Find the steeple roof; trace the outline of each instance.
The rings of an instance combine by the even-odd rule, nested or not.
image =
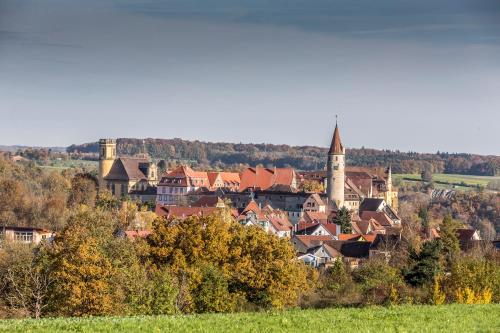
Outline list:
[[[338,126],[338,124],[336,124],[332,140],[329,152],[329,154],[343,154],[344,152],[343,146],[341,142]]]

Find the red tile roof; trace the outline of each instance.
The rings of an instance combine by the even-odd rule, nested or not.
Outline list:
[[[388,226],[392,226],[393,222],[385,212],[364,211],[362,211],[360,216],[362,220],[368,220],[373,219],[377,221],[380,225],[385,227]]]
[[[132,240],[134,240],[137,238],[145,238],[149,236],[152,232],[148,230],[137,231],[132,230],[128,231],[125,231],[126,237]]]
[[[243,171],[240,175],[240,192],[248,188],[260,188],[261,190],[265,190],[275,185],[279,185],[292,186],[296,178],[296,174],[294,168],[276,168],[272,169],[270,168],[257,167],[253,168],[248,168]]]
[[[195,171],[189,167],[184,165],[178,167],[169,173],[160,180],[160,185],[164,185],[184,187],[209,187],[210,185],[208,176],[207,172],[199,171]]]
[[[299,222],[296,226],[296,232],[305,234],[314,233],[314,232],[318,226],[321,226],[326,229],[328,233],[332,235],[336,235],[337,233],[337,227],[335,224],[331,223],[319,223],[315,222],[311,223],[303,222]]]
[[[333,240],[333,236],[327,235],[316,236],[310,235],[295,235],[294,237],[300,241],[302,243],[308,248],[315,246],[321,245],[323,242]]]
[[[359,233],[363,234],[374,233],[377,231],[386,230],[374,219],[372,218],[368,220],[354,221],[351,222],[353,229]]]
[[[243,214],[248,213],[246,212],[252,211],[255,213],[260,213],[261,211],[261,210],[258,204],[253,200],[251,200],[247,206],[244,209],[242,213]]]
[[[357,240],[362,236],[359,234],[344,234],[342,233],[338,235],[338,240],[344,241],[347,240]]]
[[[373,242],[375,239],[377,235],[373,234],[367,234],[369,235],[363,234],[340,234],[339,233],[338,238],[340,241],[360,241],[364,240],[368,242]]]
[[[192,216],[208,216],[212,214],[219,209],[215,207],[192,207],[170,206],[165,206],[157,205],[155,211],[158,216],[169,218],[173,217],[180,218],[186,218]]]
[[[308,223],[319,222],[325,223],[328,222],[328,216],[326,213],[322,212],[317,212],[307,211],[305,212],[304,213],[303,220]]]
[[[271,217],[269,220],[269,221],[277,231],[291,231],[293,227],[291,223],[286,216],[281,216],[283,217]]]

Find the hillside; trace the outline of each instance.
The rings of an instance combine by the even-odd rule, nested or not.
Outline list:
[[[293,146],[268,144],[216,143],[175,139],[139,139],[123,138],[117,140],[118,154],[131,155],[147,151],[155,160],[172,160],[190,163],[201,166],[219,168],[237,168],[241,165],[258,165],[283,167],[290,166],[300,170],[312,170],[323,169],[326,162],[327,148],[311,146]],[[434,173],[463,174],[489,176],[500,175],[500,156],[488,156],[469,154],[438,153],[434,154],[380,150],[365,148],[356,149],[351,148],[346,151],[348,164],[354,166],[383,166],[392,165],[393,173],[410,174],[419,173],[426,168]],[[67,148],[67,152],[98,153],[98,142],[93,142],[79,145],[72,145]]]
[[[370,308],[347,308],[312,310],[299,310],[264,313],[215,314],[184,316],[170,316],[107,318],[103,317],[87,318],[60,318],[36,320],[16,320],[0,321],[0,332],[67,332],[71,331],[86,332],[213,332],[374,332],[428,332],[432,331],[467,332],[499,332],[500,322],[498,315],[500,308],[499,304],[485,305],[455,305],[442,306],[398,306],[387,308],[378,307]]]

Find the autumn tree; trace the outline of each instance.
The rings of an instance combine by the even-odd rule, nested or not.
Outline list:
[[[0,254],[0,294],[10,307],[28,316],[36,318],[40,318],[48,305],[49,291],[53,281],[52,273],[48,269],[45,260],[45,243],[36,248],[28,244],[5,243]]]
[[[498,262],[499,257],[498,252],[492,245],[472,249],[462,256],[456,257],[450,268],[449,274],[446,275],[444,282],[444,289],[449,299],[461,303],[488,303],[493,302],[498,303],[500,300],[500,266]]]
[[[51,267],[53,271],[55,281],[53,287],[52,311],[57,314],[72,316],[81,316],[113,314],[117,309],[113,295],[115,289],[111,282],[114,273],[112,262],[105,253],[106,240],[112,237],[114,226],[109,214],[99,210],[93,211],[83,206],[70,218],[67,225],[63,231],[57,235],[53,243]]]
[[[299,189],[306,192],[313,192],[320,193],[324,192],[324,187],[320,182],[312,180],[305,180],[300,184]]]
[[[259,228],[244,228],[231,217],[227,211],[207,217],[191,217],[181,221],[173,219],[169,220],[159,219],[154,223],[152,235],[148,238],[151,260],[158,267],[168,266],[176,277],[179,284],[179,293],[182,297],[181,307],[184,312],[197,311],[228,311],[233,309],[234,299],[238,299],[258,307],[271,308],[282,308],[295,305],[305,284],[306,270],[303,265],[295,260],[295,252],[288,240],[269,235]]]
[[[428,182],[428,183],[432,182],[432,179],[433,177],[431,169],[427,168],[425,168],[421,173],[421,178],[424,182]]]
[[[71,185],[70,194],[68,200],[69,206],[76,206],[82,204],[92,207],[95,205],[97,194],[97,186],[96,179],[87,173],[79,173],[74,176],[71,181]]]

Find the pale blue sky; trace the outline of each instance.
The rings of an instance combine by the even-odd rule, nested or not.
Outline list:
[[[423,0],[419,1],[387,0],[273,0],[171,0],[164,1],[100,0],[0,0],[0,111],[1,119],[0,144],[16,144],[60,146],[97,140],[101,137],[142,137],[199,139],[203,141],[260,142],[327,146],[331,137],[335,113],[339,114],[343,140],[348,147],[371,147],[429,152],[442,151],[500,154],[500,2],[495,0]]]

